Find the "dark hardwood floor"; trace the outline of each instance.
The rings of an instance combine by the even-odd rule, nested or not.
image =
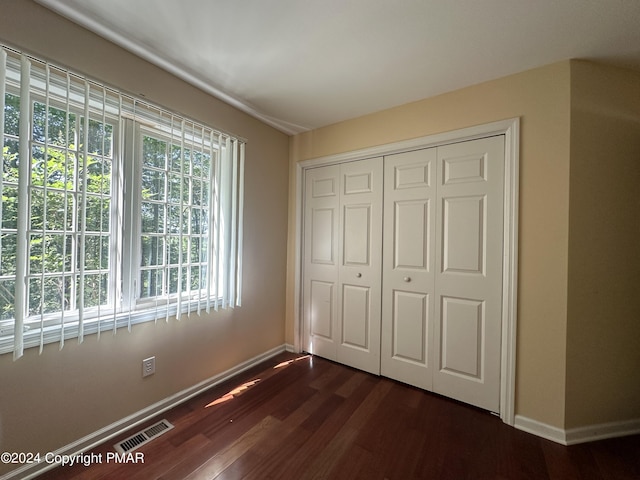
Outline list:
[[[105,459],[113,444],[142,429],[144,425],[93,450],[96,455],[102,454],[102,463],[55,468],[38,479],[128,479],[258,479],[474,479],[596,479],[609,480],[640,479],[640,435],[565,447],[506,426],[495,416],[469,406],[386,379],[360,372],[317,357],[303,357],[285,353],[175,408],[160,417],[169,420],[175,427],[134,452],[144,453],[144,463],[132,464],[106,463]]]

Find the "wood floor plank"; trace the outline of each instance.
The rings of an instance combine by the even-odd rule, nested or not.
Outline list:
[[[362,402],[371,394],[372,386],[374,390],[377,382],[363,382],[347,400],[332,393],[326,399],[300,426],[299,438],[297,440],[298,447],[292,457],[284,464],[274,465],[269,474],[271,478],[299,478],[304,475],[309,465],[324,449],[352,414],[360,407]],[[334,370],[335,376],[322,384],[325,385],[331,384],[339,388],[337,378],[346,381],[349,377],[342,372]],[[353,371],[347,369],[346,372],[353,376]],[[261,477],[249,477],[258,479]]]
[[[360,431],[365,425],[369,423],[371,417],[392,387],[392,382],[380,382],[362,402],[358,406],[346,422],[317,456],[314,460],[307,468],[300,478],[307,479],[313,479],[326,478],[335,465],[342,457],[357,437]]]
[[[509,427],[498,418],[476,408],[387,379],[371,375],[316,357],[282,354],[223,383],[163,414],[176,427],[138,449],[145,457],[145,464],[131,465],[105,463],[57,468],[41,475],[43,480],[169,480],[198,479],[295,480],[301,479],[390,480],[430,479],[447,480],[522,480],[640,480],[640,435],[566,447]],[[93,449],[92,453],[106,455],[114,444],[158,420],[154,419]]]
[[[308,466],[299,478],[302,480],[316,480],[328,478],[330,473],[334,468],[336,463],[340,461],[353,443],[358,434],[357,430],[350,426],[345,425],[340,431],[315,458]]]
[[[126,478],[129,480],[146,480],[160,478],[164,473],[173,468],[176,464],[181,465],[187,462],[192,461],[194,456],[203,451],[210,452],[211,444],[210,440],[203,435],[196,435],[180,445],[179,447],[173,447],[169,441],[163,439],[162,443],[158,441],[156,444],[150,443],[148,448],[144,450],[144,445],[139,451],[145,452],[145,463],[144,468],[140,468],[135,472],[123,466],[117,470],[112,471],[113,478]]]
[[[218,476],[241,456],[257,443],[264,440],[274,433],[280,421],[270,416],[261,421],[226,448],[217,453],[191,474],[183,478],[187,480],[212,479]]]
[[[354,371],[352,376],[344,383],[338,388],[336,389],[335,393],[340,396],[347,398],[357,389],[362,382],[366,380],[369,375],[364,372]]]
[[[296,455],[300,455],[300,448],[313,432],[313,428],[308,428],[312,423],[310,417],[315,414],[315,423],[319,420],[321,425],[324,416],[321,406],[326,406],[335,395],[324,392],[320,392],[309,387],[315,394],[309,397],[293,412],[283,421],[277,437],[267,444],[263,445],[261,453],[265,461],[251,470],[247,470],[248,474],[246,478],[262,479],[271,477],[273,472],[284,465],[288,465],[289,460]],[[307,428],[302,428],[301,425],[306,422]]]
[[[545,480],[550,478],[548,473],[544,456],[541,451],[540,440],[538,437],[515,430],[505,432],[500,436],[497,448],[498,457],[497,472],[504,478],[538,479]]]
[[[618,438],[608,440],[595,442],[585,445],[576,445],[569,448],[588,448],[591,452],[600,472],[605,480],[635,480],[640,479],[640,442],[631,442],[626,438]],[[625,461],[630,458],[637,460],[634,462]]]
[[[566,447],[553,442],[544,442],[541,446],[545,460],[545,464],[549,473],[549,477],[553,479],[581,480],[579,472],[570,456],[570,450]]]
[[[327,478],[336,479],[343,479],[348,480],[353,479],[384,480],[384,473],[377,467],[375,453],[363,448],[356,443],[354,443],[340,460],[336,462],[334,467]]]

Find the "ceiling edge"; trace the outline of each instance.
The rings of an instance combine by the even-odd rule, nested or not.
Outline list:
[[[81,26],[166,71],[222,101],[276,129],[288,135],[294,135],[310,129],[271,117],[260,112],[250,105],[238,99],[218,88],[186,71],[164,58],[154,53],[137,43],[101,24],[89,16],[55,0],[34,0],[39,4]]]

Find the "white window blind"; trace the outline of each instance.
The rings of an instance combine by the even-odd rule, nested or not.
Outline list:
[[[23,355],[24,348],[59,341],[62,349],[66,338],[77,337],[80,343],[86,334],[128,326],[134,323],[241,305],[244,141],[9,48],[0,47],[0,139],[3,149],[0,213],[0,353],[13,351],[15,359]]]

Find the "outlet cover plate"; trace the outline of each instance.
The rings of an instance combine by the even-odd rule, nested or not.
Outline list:
[[[155,356],[153,356],[143,360],[142,365],[142,376],[145,377],[151,375],[155,373]]]

